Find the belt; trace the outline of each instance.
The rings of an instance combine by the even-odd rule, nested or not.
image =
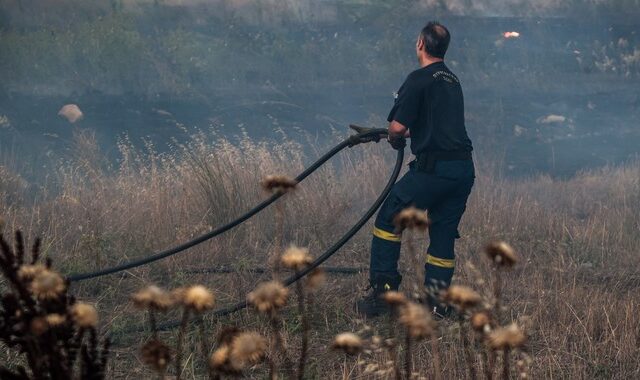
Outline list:
[[[429,173],[433,173],[437,161],[447,161],[468,160],[472,160],[472,153],[468,151],[434,151],[430,152],[419,153],[416,157],[415,166],[416,170],[423,171]]]

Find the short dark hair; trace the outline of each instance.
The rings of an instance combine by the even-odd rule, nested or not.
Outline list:
[[[424,46],[427,53],[432,56],[438,58],[444,58],[450,42],[450,34],[447,28],[438,22],[436,21],[431,21],[421,30],[421,37],[424,42]]]

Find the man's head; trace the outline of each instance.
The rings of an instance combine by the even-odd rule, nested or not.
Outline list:
[[[450,40],[450,34],[446,27],[435,21],[431,21],[422,29],[416,44],[416,52],[419,59],[435,60],[444,59],[444,57],[448,48]]]

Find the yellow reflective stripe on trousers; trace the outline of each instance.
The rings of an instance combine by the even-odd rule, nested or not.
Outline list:
[[[373,231],[373,235],[381,239],[394,242],[401,242],[401,235],[394,234],[383,230],[376,227],[374,227]]]
[[[445,268],[454,268],[455,266],[455,260],[453,260],[437,258],[429,254],[428,253],[426,261],[428,265],[429,264],[440,267]]]

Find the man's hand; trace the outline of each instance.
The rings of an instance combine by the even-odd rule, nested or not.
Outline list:
[[[404,148],[406,145],[406,138],[409,137],[409,130],[404,125],[394,119],[389,125],[388,130],[388,140],[393,149],[398,150]]]
[[[402,149],[406,147],[406,139],[405,137],[401,135],[389,134],[388,137],[388,141],[392,147],[393,149],[398,150]]]

